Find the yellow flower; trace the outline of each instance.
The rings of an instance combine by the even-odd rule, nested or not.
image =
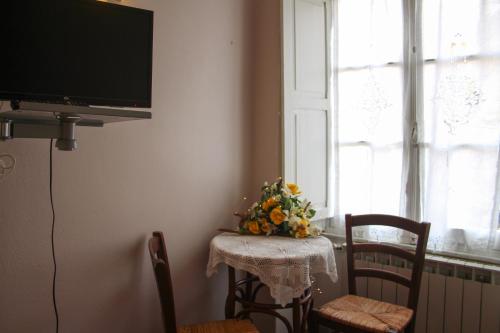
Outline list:
[[[301,192],[299,189],[298,185],[297,185],[293,183],[288,183],[286,184],[288,188],[293,195],[297,195],[302,193]]]
[[[297,228],[295,235],[296,238],[304,238],[308,236],[309,236],[309,229],[307,226],[300,224]]]
[[[309,227],[310,225],[310,221],[307,219],[303,218],[299,223],[300,226]]]
[[[258,234],[260,233],[260,229],[259,224],[257,221],[251,221],[247,222],[247,228],[250,232],[254,234]]]
[[[264,218],[263,218],[258,221],[262,224],[260,225],[262,232],[263,232],[267,234],[271,229],[270,225],[266,219]]]
[[[270,216],[271,221],[276,225],[281,225],[286,218],[286,215],[282,212],[281,207],[278,206],[271,211]]]
[[[262,208],[266,211],[270,210],[269,209],[277,204],[277,200],[273,197],[272,197],[268,199],[262,204]]]

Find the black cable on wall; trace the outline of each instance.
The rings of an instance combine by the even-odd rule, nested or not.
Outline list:
[[[58,333],[59,329],[59,318],[56,297],[56,285],[57,269],[57,265],[55,253],[54,237],[55,223],[55,212],[53,198],[53,139],[50,140],[49,159],[49,184],[50,200],[52,212],[52,217],[51,240],[52,255],[54,270],[53,269],[52,289],[52,293],[53,305],[56,321],[56,333]]]

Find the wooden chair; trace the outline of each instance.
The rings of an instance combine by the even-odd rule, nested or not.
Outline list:
[[[387,215],[365,215],[351,216],[349,213],[346,217],[346,232],[348,279],[349,294],[329,302],[317,309],[313,309],[309,317],[309,333],[318,333],[319,324],[343,332],[407,332],[414,332],[415,321],[418,302],[421,278],[424,264],[427,243],[430,227],[429,223],[420,223],[400,217]],[[398,247],[384,244],[364,243],[353,244],[352,235],[352,227],[374,225],[389,226],[405,230],[417,235],[418,239],[415,252],[411,252]],[[389,280],[409,288],[409,295],[406,307],[379,301],[363,297],[356,296],[356,277],[368,277]],[[374,252],[385,253],[405,259],[413,264],[412,274],[410,279],[400,274],[382,269],[368,268],[354,268],[354,254],[358,252]]]
[[[160,298],[165,333],[259,333],[255,326],[248,320],[228,320],[216,321],[203,324],[193,325],[178,327],[176,321],[173,289],[164,237],[161,232],[153,232],[153,237],[149,239],[148,245],[155,275]]]

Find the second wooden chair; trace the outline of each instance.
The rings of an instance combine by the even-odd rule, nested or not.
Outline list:
[[[430,225],[429,223],[420,223],[400,217],[387,215],[360,215],[356,216],[346,215],[346,231],[348,282],[349,294],[327,303],[317,309],[313,309],[309,317],[309,333],[317,333],[320,325],[335,329],[345,333],[352,332],[398,333],[407,332],[414,332],[415,321],[421,280]],[[399,247],[385,244],[363,243],[353,244],[351,227],[377,225],[393,227],[407,231],[417,235],[418,239],[415,251],[407,251]],[[385,279],[409,288],[409,295],[406,307],[362,297],[356,295],[356,277],[365,277]],[[375,252],[388,254],[402,258],[412,263],[412,274],[410,279],[397,273],[385,270],[372,268],[354,268],[354,254],[358,252]]]
[[[153,232],[153,237],[149,239],[148,245],[155,275],[160,298],[165,333],[259,333],[255,326],[248,320],[225,320],[217,321],[201,324],[178,327],[176,321],[174,300],[174,296],[165,242],[162,232]]]

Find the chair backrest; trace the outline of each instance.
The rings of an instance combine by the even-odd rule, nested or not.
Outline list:
[[[162,232],[153,232],[153,237],[149,239],[148,245],[156,280],[160,298],[165,333],[177,333],[177,328],[175,314],[174,298],[171,277],[168,260],[164,237]]]
[[[348,275],[349,294],[356,294],[356,277],[371,277],[385,279],[400,284],[409,288],[409,293],[407,307],[411,309],[416,313],[422,273],[424,265],[427,242],[430,228],[430,224],[425,222],[419,223],[412,220],[396,216],[375,214],[361,215],[353,216],[347,213],[346,218],[346,234]],[[359,243],[353,244],[352,235],[352,228],[359,226],[369,226],[371,225],[390,226],[410,232],[418,236],[418,238],[415,251],[408,251],[396,246],[386,244],[364,243]],[[354,254],[358,252],[370,252],[390,254],[410,261],[413,264],[411,278],[402,275],[391,271],[374,268],[354,268]]]

